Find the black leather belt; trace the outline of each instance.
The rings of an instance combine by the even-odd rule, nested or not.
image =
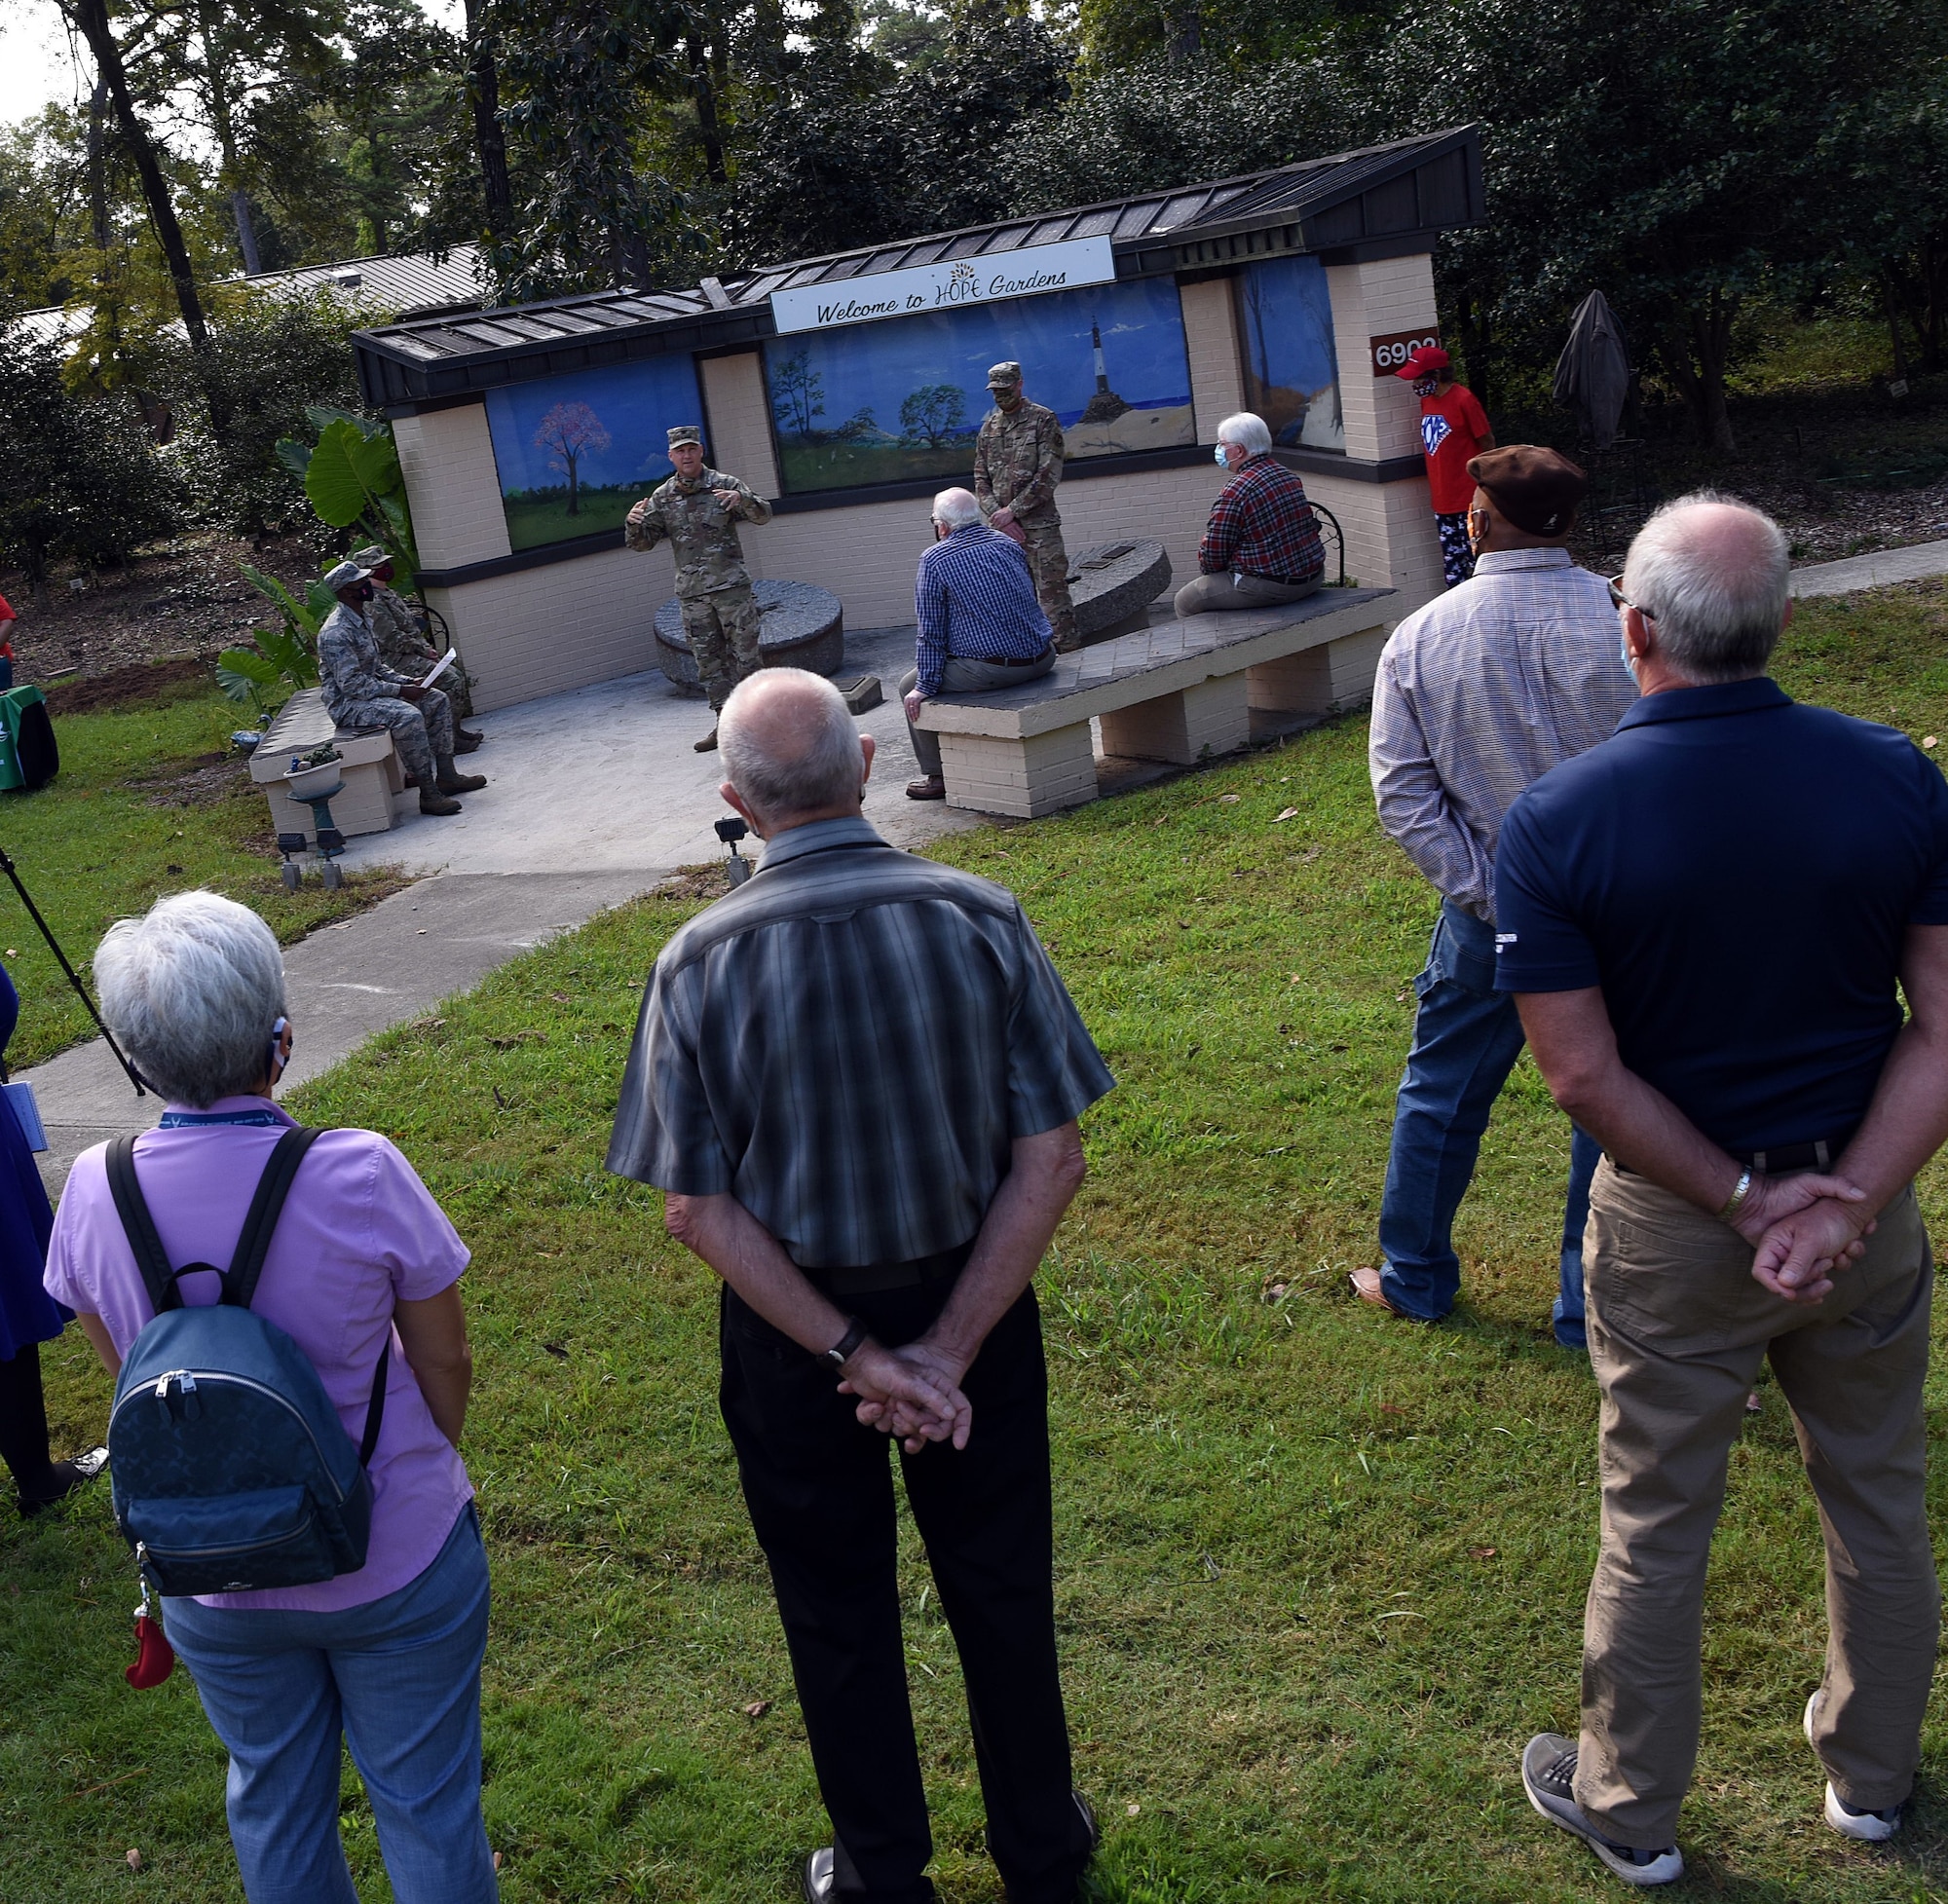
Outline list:
[[[990,660],[988,664],[1013,668],[1036,665],[1049,656],[1050,650],[1045,648],[1035,655],[1025,659],[1002,657]]]
[[[854,1266],[823,1267],[800,1266],[808,1281],[832,1297],[851,1296],[918,1287],[957,1276],[971,1255],[975,1239],[950,1250],[912,1260]]]
[[[1850,1132],[1840,1139],[1821,1139],[1755,1151],[1733,1151],[1729,1153],[1741,1164],[1760,1173],[1777,1176],[1812,1171],[1827,1171],[1844,1151],[1854,1133]],[[1621,1175],[1638,1175],[1611,1155],[1608,1160]]]

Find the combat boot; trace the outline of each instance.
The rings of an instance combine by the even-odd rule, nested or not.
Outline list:
[[[459,773],[451,756],[438,758],[436,765],[436,787],[441,795],[452,796],[481,790],[487,783],[484,776]]]
[[[463,810],[459,802],[431,788],[421,786],[418,791],[420,812],[424,815],[446,816],[458,814]]]

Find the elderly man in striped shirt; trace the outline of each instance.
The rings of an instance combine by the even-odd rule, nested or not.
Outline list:
[[[1572,563],[1566,544],[1589,481],[1578,467],[1552,449],[1521,445],[1486,451],[1466,466],[1477,486],[1466,521],[1477,557],[1476,575],[1402,621],[1383,651],[1375,686],[1368,756],[1381,823],[1442,895],[1442,906],[1418,993],[1413,1039],[1400,1090],[1378,1229],[1383,1263],[1353,1272],[1358,1296],[1414,1321],[1441,1321],[1457,1297],[1461,1266],[1450,1236],[1494,1101],[1523,1048],[1523,1028],[1508,995],[1495,993],[1495,850],[1505,813],[1529,783],[1556,765],[1609,737],[1638,691],[1619,651],[1616,617],[1604,580]],[[1582,1241],[1598,1146],[1575,1130],[1553,1325],[1563,1347],[1585,1348]]]
[[[1018,541],[985,525],[979,501],[965,488],[951,488],[936,495],[931,515],[936,541],[921,557],[916,583],[917,666],[902,679],[901,688],[915,756],[922,773],[905,789],[911,800],[940,800],[946,797],[939,738],[917,726],[923,701],[939,693],[979,693],[1025,683],[1048,672],[1055,658],[1050,622],[1039,605],[1030,565]]]

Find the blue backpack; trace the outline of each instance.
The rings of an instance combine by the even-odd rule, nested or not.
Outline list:
[[[111,1143],[106,1164],[112,1195],[156,1313],[131,1345],[119,1376],[108,1433],[114,1513],[146,1580],[162,1595],[191,1595],[294,1587],[320,1582],[365,1565],[373,1493],[367,1469],[382,1424],[391,1341],[390,1328],[376,1369],[361,1445],[353,1445],[313,1363],[286,1333],[248,1308],[286,1194],[318,1129],[291,1129],[281,1136],[257,1186],[216,1306],[184,1307],[176,1280],[213,1265],[170,1266],[136,1178],[131,1137]]]

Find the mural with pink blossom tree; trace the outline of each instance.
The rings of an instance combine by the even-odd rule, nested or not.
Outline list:
[[[579,466],[584,457],[610,448],[612,437],[588,403],[580,401],[557,402],[543,416],[534,435],[533,443],[546,455],[549,467],[565,474],[568,486],[567,514],[573,516],[580,512]]]

